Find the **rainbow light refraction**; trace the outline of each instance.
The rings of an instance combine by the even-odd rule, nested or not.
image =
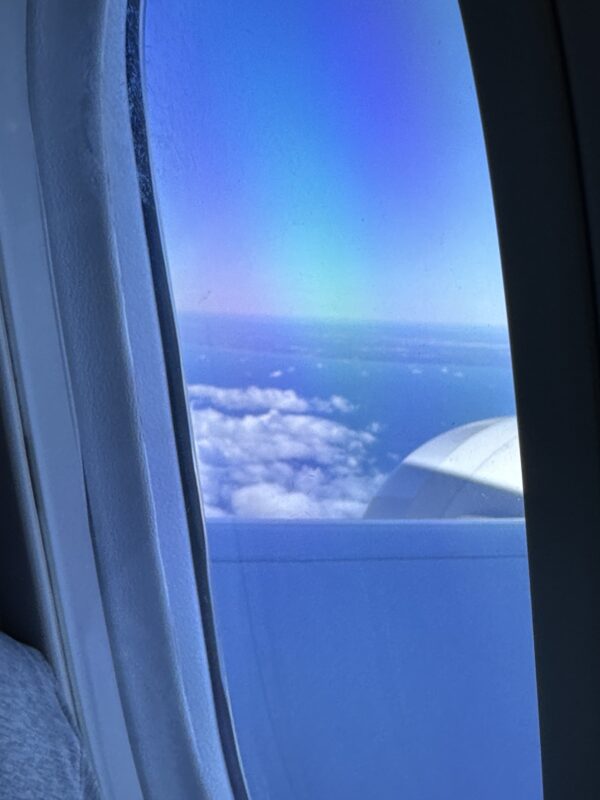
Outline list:
[[[149,6],[146,27],[147,113],[153,141],[152,155],[177,305],[180,309],[216,313],[420,322],[505,324],[505,310],[493,206],[481,124],[467,47],[457,4],[443,0],[356,0],[212,2],[156,0]]]

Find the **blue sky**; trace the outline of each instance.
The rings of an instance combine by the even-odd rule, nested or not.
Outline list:
[[[248,2],[221,0],[148,0],[146,27],[146,101],[155,180],[177,305],[181,310],[326,318],[486,324],[505,324],[504,299],[490,186],[481,127],[469,60],[457,4],[446,0],[255,0]]]

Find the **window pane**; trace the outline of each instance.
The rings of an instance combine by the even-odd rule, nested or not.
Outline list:
[[[155,182],[173,283],[211,556],[217,620],[242,757],[252,797],[297,798],[533,798],[541,796],[536,700],[521,477],[511,364],[497,235],[481,123],[458,4],[439,0],[247,2],[148,0],[146,31],[146,103]]]

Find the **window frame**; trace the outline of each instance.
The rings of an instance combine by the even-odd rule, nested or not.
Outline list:
[[[202,527],[192,530],[172,412],[164,347],[144,217],[131,115],[133,93],[127,81],[127,36],[138,36],[139,18],[124,0],[46,4],[18,0],[2,9],[6,95],[1,98],[9,119],[18,121],[16,132],[5,126],[0,164],[4,191],[0,208],[1,290],[10,361],[2,364],[15,389],[10,398],[3,392],[3,412],[10,425],[12,469],[22,485],[21,517],[38,595],[42,633],[34,642],[49,658],[90,750],[104,798],[246,797],[234,745],[224,742],[229,710],[211,635],[210,600],[206,562],[200,576],[195,571],[193,548],[202,548]]]
[[[600,796],[600,692],[598,682],[600,671],[600,491],[600,374],[598,280],[598,195],[600,183],[597,167],[599,139],[588,134],[599,127],[597,80],[591,87],[584,64],[598,66],[596,42],[600,33],[600,12],[594,4],[544,0],[460,0],[478,93],[492,182],[506,293],[523,472],[541,739],[544,798],[551,800],[572,796],[588,798]]]

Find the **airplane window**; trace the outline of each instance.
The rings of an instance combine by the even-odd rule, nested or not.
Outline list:
[[[470,800],[541,797],[537,711],[520,461],[510,352],[495,219],[478,104],[458,4],[449,0],[319,0],[234,2],[147,0],[145,36],[146,111],[155,186],[175,301],[210,551],[217,623],[243,766],[252,798],[444,798]]]

